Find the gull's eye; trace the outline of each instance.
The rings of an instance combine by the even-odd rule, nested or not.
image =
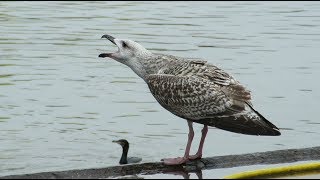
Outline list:
[[[122,42],[122,46],[125,48],[127,48],[128,47],[126,43],[124,42]]]

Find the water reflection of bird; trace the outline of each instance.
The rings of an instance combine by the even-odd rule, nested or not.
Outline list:
[[[111,53],[102,53],[98,56],[103,58],[108,57],[113,59],[128,66],[140,77],[147,83],[152,94],[161,106],[177,116],[187,120],[189,128],[188,140],[184,156],[182,157],[164,159],[164,164],[171,165],[181,164],[193,159],[201,158],[203,146],[209,125],[215,127],[232,132],[253,135],[276,136],[280,135],[279,129],[265,118],[253,108],[251,101],[251,96],[250,92],[230,75],[223,70],[201,59],[195,59],[185,58],[169,55],[152,53],[139,44],[131,40],[123,39],[117,39],[109,35],[103,35],[102,38],[106,38],[118,47],[118,51]],[[203,124],[202,134],[199,147],[197,153],[191,156],[189,154],[191,145],[194,135],[193,126],[193,122]]]
[[[122,146],[122,155],[120,159],[119,164],[126,164],[137,163],[141,161],[142,159],[143,158],[135,157],[127,157],[129,148],[129,143],[128,141],[124,139],[120,139],[120,140],[111,141],[118,144]]]

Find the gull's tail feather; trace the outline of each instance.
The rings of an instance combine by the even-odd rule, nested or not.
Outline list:
[[[195,121],[194,122],[211,126],[221,129],[237,133],[245,134],[249,135],[270,136],[277,136],[281,135],[279,128],[278,128],[273,124],[263,117],[260,113],[253,109],[251,105],[247,104],[248,105],[246,111],[240,113],[229,115],[215,116],[217,117],[212,118],[208,118]]]

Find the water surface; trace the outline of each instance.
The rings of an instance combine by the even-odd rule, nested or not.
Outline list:
[[[203,58],[224,69],[252,91],[254,107],[269,120],[282,129],[281,137],[263,137],[242,135],[211,128],[207,137],[204,151],[205,157],[292,148],[318,146],[320,138],[318,112],[320,86],[317,79],[320,75],[320,31],[320,2],[314,2],[175,2],[0,2],[0,176],[27,173],[113,166],[118,164],[121,151],[120,146],[110,141],[117,139],[127,139],[131,144],[129,155],[142,157],[144,162],[158,161],[164,157],[173,157],[183,155],[187,139],[187,123],[163,109],[154,99],[144,82],[127,67],[112,60],[97,58],[101,52],[117,50],[113,44],[100,37],[104,34],[135,40],[153,52],[170,54],[184,57]],[[192,152],[196,151],[201,132],[202,125],[194,125],[196,133]],[[210,169],[210,173],[222,178],[222,171]]]

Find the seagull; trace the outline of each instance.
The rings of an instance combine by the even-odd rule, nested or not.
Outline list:
[[[101,53],[98,57],[105,58],[110,58],[123,64],[131,68],[139,77],[143,79],[148,86],[151,93],[161,106],[175,115],[183,119],[187,120],[189,130],[187,143],[183,157],[161,159],[165,165],[178,165],[183,164],[191,160],[202,158],[202,153],[203,147],[209,126],[232,132],[250,135],[267,136],[277,136],[281,135],[279,129],[265,118],[253,108],[250,91],[238,81],[229,74],[216,66],[207,62],[206,60],[194,58],[187,58],[151,52],[138,43],[132,40],[115,38],[106,34],[100,38],[105,38],[118,47],[117,52],[107,53]],[[198,123],[203,125],[202,133],[199,145],[198,150],[193,156],[189,154],[194,135],[193,123]]]

